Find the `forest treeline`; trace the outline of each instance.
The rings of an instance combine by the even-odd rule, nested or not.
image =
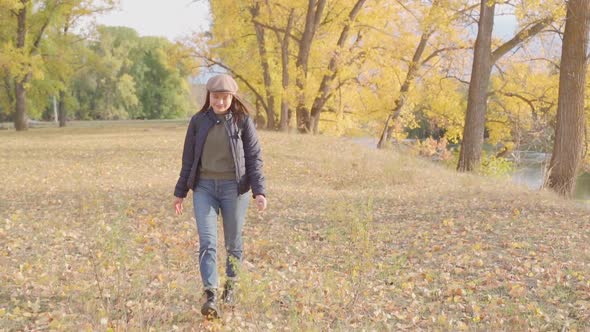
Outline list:
[[[175,56],[180,46],[162,37],[141,37],[132,28],[83,25],[85,19],[112,9],[116,3],[109,1],[6,1],[0,2],[0,42],[2,46],[0,53],[0,75],[2,87],[0,91],[0,121],[14,120],[17,130],[27,127],[27,119],[52,119],[56,110],[63,126],[68,119],[92,120],[97,119],[160,119],[186,117],[192,110],[189,79],[193,65]]]

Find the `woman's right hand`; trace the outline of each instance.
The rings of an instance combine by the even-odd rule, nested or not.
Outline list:
[[[176,214],[177,215],[181,215],[183,211],[183,198],[177,197],[175,197],[174,202],[174,206]]]

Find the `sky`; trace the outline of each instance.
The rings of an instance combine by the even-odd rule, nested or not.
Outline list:
[[[191,35],[193,32],[206,30],[209,24],[209,13],[207,1],[203,0],[121,0],[119,8],[96,18],[99,24],[114,26],[125,26],[133,28],[142,36],[158,36],[165,37],[173,41],[180,38]]]
[[[97,22],[104,25],[125,26],[133,28],[142,36],[163,36],[173,41],[189,35],[193,32],[207,30],[209,23],[209,13],[207,0],[120,0],[120,5],[118,9],[97,17]],[[497,15],[495,19],[494,32],[495,36],[504,40],[511,38],[515,32],[516,24],[515,16]]]
[[[161,36],[173,41],[189,36],[193,33],[207,30],[210,22],[208,0],[119,0],[120,4],[117,9],[96,17],[97,23],[110,26],[125,26],[133,28],[142,36]],[[505,41],[509,39],[514,35],[516,27],[516,18],[512,15],[496,15],[493,32],[494,36]],[[204,82],[215,72],[224,70],[215,67],[209,70],[204,70],[194,79],[198,82]],[[474,25],[473,33],[477,34],[477,26]],[[501,7],[496,13],[505,12]]]

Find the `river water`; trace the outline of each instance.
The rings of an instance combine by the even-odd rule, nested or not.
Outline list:
[[[550,155],[544,153],[521,151],[515,151],[509,159],[515,163],[516,167],[511,176],[513,182],[518,184],[525,185],[531,189],[539,189],[543,185],[544,179],[544,166],[549,163]],[[576,189],[573,197],[578,200],[589,201],[590,203],[590,173],[583,173],[577,178],[576,185]]]
[[[510,160],[515,163],[516,167],[511,176],[512,181],[517,184],[526,186],[531,189],[536,190],[540,189],[543,183],[544,177],[544,166],[549,163],[550,155],[545,153],[525,151],[516,151],[511,154]],[[574,197],[577,200],[585,201],[590,203],[590,173],[583,173],[578,177]],[[372,148],[376,148],[377,142],[375,138],[364,137],[360,138],[353,138],[352,141],[358,144]]]

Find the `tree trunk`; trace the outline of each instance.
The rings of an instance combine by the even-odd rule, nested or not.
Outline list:
[[[474,56],[468,95],[468,104],[458,167],[458,171],[471,171],[479,164],[483,145],[487,96],[487,91],[492,65],[491,41],[494,19],[495,2],[490,3],[488,0],[481,0],[480,18],[478,25],[478,32],[474,49]]]
[[[24,51],[27,45],[26,38],[28,33],[27,28],[27,13],[29,6],[33,6],[30,0],[20,0],[22,7],[16,13],[17,20],[16,41],[16,49],[22,51],[22,54],[31,56],[38,52],[39,46],[43,38],[44,33],[49,24],[52,17],[55,12],[56,8],[64,4],[56,5],[50,13],[45,18],[38,30],[37,35],[32,38],[33,41],[30,46],[30,50],[28,53]],[[32,74],[31,70],[29,68],[27,72],[21,73],[17,73],[14,80],[15,84],[15,109],[14,126],[17,131],[26,130],[28,129],[26,106],[26,84],[31,80]]]
[[[398,99],[396,99],[394,107],[388,115],[377,146],[379,149],[383,148],[391,136],[394,128],[393,122],[397,120],[407,99],[410,87],[420,68],[423,62],[421,60],[429,39],[435,31],[433,26],[428,26],[422,34],[413,56],[412,61],[409,65],[407,74],[401,87],[400,90]],[[433,0],[428,16],[428,20],[432,20],[431,15],[435,7],[437,7],[441,4],[439,0]]]
[[[257,2],[256,5],[250,8],[250,12],[251,12],[255,29],[257,40],[260,59],[263,72],[263,76],[265,89],[267,100],[266,99],[267,108],[265,109],[267,117],[266,129],[275,129],[275,97],[272,92],[272,81],[270,73],[265,40],[265,32],[263,27],[255,21],[259,14],[260,8],[260,3]]]
[[[26,112],[26,92],[23,81],[15,80],[15,109],[14,126],[17,131],[23,131],[28,129],[28,126]]]
[[[398,98],[395,102],[395,106],[386,119],[380,139],[377,146],[379,148],[383,148],[391,135],[394,127],[390,123],[398,118],[407,98],[410,86],[415,77],[418,70],[419,70],[421,59],[430,37],[434,31],[429,29],[422,34],[422,35],[419,43],[415,51],[404,81],[400,89],[400,93]]]
[[[27,130],[28,126],[26,112],[26,95],[25,84],[27,83],[29,75],[25,75],[25,77],[20,79],[18,78],[15,79],[15,109],[14,126],[17,131]],[[26,40],[26,35],[27,3],[29,1],[21,0],[22,7],[17,14],[17,24],[16,47],[18,49],[24,49]]]
[[[286,97],[282,97],[281,106],[281,114],[280,131],[285,132],[289,131],[289,124],[290,120],[292,117],[292,113],[289,107],[289,102]]]
[[[15,90],[13,85],[14,81],[15,80],[11,80],[11,74],[10,70],[6,67],[4,69],[4,80],[5,92],[8,100],[8,104],[10,108],[14,107],[15,98],[14,94]]]
[[[311,110],[311,127],[314,134],[318,133],[319,120],[321,112],[321,110],[327,101],[332,89],[331,85],[337,73],[335,63],[336,61],[334,56],[330,62],[329,66],[329,70],[333,71],[331,75],[324,75],[319,88],[318,94],[314,100]]]
[[[493,17],[494,5],[491,6],[491,14],[484,12],[484,6],[486,2],[482,0],[482,14],[480,18],[478,34],[476,41],[473,67],[469,91],[468,103],[465,122],[459,162],[457,168],[460,171],[471,171],[479,166],[483,144],[483,138],[485,127],[485,116],[487,109],[487,88],[492,67],[500,58],[525,41],[540,32],[553,21],[553,17],[545,17],[534,24],[518,32],[514,37],[497,48],[488,56],[489,50],[486,45],[486,50],[480,49],[478,54],[478,43],[483,23],[489,24],[489,31],[484,32],[490,35],[493,28]],[[477,66],[479,72],[474,75],[476,67],[476,62],[479,62]],[[484,22],[484,14],[487,15],[486,19],[491,22]],[[480,58],[483,51],[485,58]],[[488,42],[487,35],[484,41]]]
[[[386,142],[388,142],[392,131],[392,130],[389,129],[394,127],[389,125],[393,119],[395,113],[391,112],[387,117],[386,122],[385,120],[384,128],[381,135],[376,148],[380,149],[384,148],[386,146]],[[393,109],[395,110],[397,107]]]
[[[549,174],[545,185],[563,196],[572,197],[575,188],[575,184],[583,154],[585,120],[584,113],[584,97],[587,68],[586,52],[588,48],[590,28],[590,0],[569,0],[567,4],[567,14],[563,41],[562,46],[556,132],[554,146],[549,168]]]
[[[58,114],[59,123],[59,127],[65,127],[66,125],[66,119],[67,111],[65,108],[65,98],[66,94],[65,91],[60,91],[59,95]]]
[[[281,98],[280,130],[285,132],[289,130],[289,124],[291,120],[292,116],[287,95],[287,90],[289,86],[290,77],[289,76],[289,42],[294,20],[294,9],[292,9],[290,13],[287,26],[284,37],[281,42],[282,70],[282,84],[283,90]]]
[[[305,97],[304,92],[300,92],[300,95],[297,101],[298,103],[296,108],[297,126],[299,133],[310,133],[311,127],[309,110],[305,104]],[[301,89],[300,85],[297,86]]]
[[[306,21],[303,35],[301,40],[296,64],[297,70],[296,82],[297,90],[297,101],[296,114],[298,131],[304,133],[309,133],[311,129],[310,118],[310,112],[306,104],[306,96],[305,92],[308,67],[308,61],[312,43],[315,32],[319,24],[324,8],[326,4],[326,0],[313,0],[309,0],[306,17]]]
[[[67,111],[65,107],[65,102],[66,92],[62,89],[59,94],[58,115],[59,127],[65,127],[67,119]],[[65,41],[70,27],[71,18],[70,16],[67,16],[65,22],[63,29],[63,37]],[[64,87],[68,86],[67,82],[62,78],[62,82]]]
[[[336,48],[330,60],[328,67],[330,74],[324,75],[321,82],[319,90],[312,105],[311,112],[311,126],[314,134],[318,134],[318,128],[321,111],[328,99],[333,89],[332,87],[332,83],[336,76],[339,68],[339,58],[344,47],[350,30],[352,25],[355,21],[366,0],[357,0],[356,4],[354,5],[349,14],[346,23],[342,29]]]

